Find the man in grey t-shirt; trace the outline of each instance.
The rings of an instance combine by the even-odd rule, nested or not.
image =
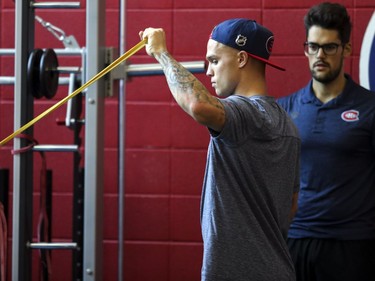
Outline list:
[[[203,186],[201,206],[201,220],[204,249],[202,272],[202,281],[295,281],[295,275],[293,265],[286,243],[286,237],[291,217],[296,209],[296,201],[299,188],[299,164],[300,142],[296,128],[285,112],[267,93],[265,74],[265,66],[270,65],[279,69],[283,69],[269,61],[273,43],[273,33],[251,19],[229,19],[214,27],[207,45],[208,75],[218,97],[212,96],[199,80],[172,57],[166,46],[164,29],[148,28],[140,32],[141,38],[147,38],[146,51],[160,63],[165,74],[171,93],[181,108],[199,123],[207,127],[211,136],[208,153],[206,172]]]

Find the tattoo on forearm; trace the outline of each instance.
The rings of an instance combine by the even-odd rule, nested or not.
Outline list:
[[[209,103],[214,106],[221,108],[221,104],[207,92],[207,90],[198,79],[171,57],[169,53],[162,53],[159,58],[159,62],[162,66],[164,70],[167,81],[171,91],[177,102],[179,102],[180,98],[185,98],[194,99],[199,102],[204,102]],[[185,97],[180,97],[181,94]],[[189,94],[189,97],[185,96]]]
[[[162,55],[162,59],[161,63],[163,66],[165,71],[165,75],[170,86],[177,89],[181,89],[183,91],[193,88],[195,77],[192,77],[188,71],[175,61],[173,60],[171,61],[168,54],[163,53]]]

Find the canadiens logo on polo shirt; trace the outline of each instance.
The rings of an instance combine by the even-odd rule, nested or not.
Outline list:
[[[348,111],[344,111],[341,115],[341,117],[344,121],[348,122],[352,122],[360,120],[359,119],[359,112],[355,110],[346,110]]]

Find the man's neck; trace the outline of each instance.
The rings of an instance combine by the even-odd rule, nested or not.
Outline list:
[[[313,83],[312,87],[315,95],[322,103],[326,103],[340,95],[344,89],[346,84],[346,79],[344,75],[341,75],[338,77],[333,81],[327,84],[322,83],[317,81],[313,79]]]
[[[244,75],[236,89],[236,93],[240,95],[249,97],[257,95],[267,95],[267,86],[265,77],[264,73],[260,72],[256,72],[251,75]]]

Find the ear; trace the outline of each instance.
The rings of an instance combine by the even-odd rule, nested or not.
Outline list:
[[[240,68],[244,67],[247,63],[249,59],[249,55],[244,51],[240,51],[238,54],[238,58],[239,66]]]
[[[346,43],[343,47],[343,53],[344,57],[349,57],[351,55],[352,51],[352,46],[350,42]]]

